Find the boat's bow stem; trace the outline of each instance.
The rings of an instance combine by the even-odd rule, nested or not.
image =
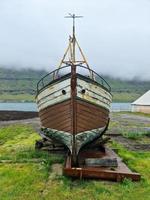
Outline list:
[[[76,67],[77,66],[73,65],[71,67],[71,119],[72,125],[71,123],[72,133],[72,166],[76,166],[78,164],[77,161],[77,148],[76,139],[75,137],[77,133],[77,112],[76,95],[77,91],[76,90]]]
[[[67,18],[71,18],[73,21],[73,27],[72,36],[70,36],[69,41],[69,43],[64,55],[59,65],[59,68],[63,67],[62,66],[62,64],[67,64],[65,65],[71,66],[71,109],[72,133],[72,166],[77,166],[78,162],[77,161],[77,150],[76,137],[75,137],[77,133],[77,112],[76,97],[77,93],[76,91],[77,71],[76,66],[79,65],[85,64],[86,66],[89,70],[90,76],[92,77],[91,71],[89,66],[83,53],[83,52],[76,39],[75,32],[75,20],[76,18],[80,18],[83,16],[77,16],[74,14],[68,14],[70,15],[65,17]],[[82,59],[76,60],[76,47],[77,47]],[[57,72],[58,74],[58,71]]]

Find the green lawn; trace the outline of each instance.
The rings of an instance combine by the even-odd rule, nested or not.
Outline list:
[[[142,175],[142,180],[139,182],[132,182],[126,179],[123,183],[114,183],[105,181],[87,180],[72,180],[63,176],[53,174],[51,167],[53,163],[63,163],[63,157],[51,155],[46,152],[36,151],[34,148],[35,140],[39,139],[38,134],[33,129],[33,128],[27,125],[12,125],[5,128],[0,128],[0,200],[71,200],[144,200],[150,200],[150,152],[135,152],[129,151],[119,144],[114,142],[110,144],[111,146],[119,149],[119,154],[128,165],[128,166]]]

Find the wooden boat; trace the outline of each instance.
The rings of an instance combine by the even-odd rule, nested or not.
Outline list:
[[[103,135],[107,128],[109,123],[109,117],[110,105],[112,98],[111,89],[108,83],[99,75],[90,68],[80,47],[76,39],[75,34],[75,26],[74,21],[77,16],[73,15],[69,16],[69,17],[73,18],[73,34],[69,40],[69,44],[58,68],[48,74],[39,81],[37,85],[37,91],[36,100],[39,112],[39,116],[41,121],[42,126],[41,133],[42,136],[59,142],[65,145],[69,149],[72,156],[72,165],[77,165],[77,156],[79,152],[85,145],[90,143],[99,138]],[[79,60],[76,59],[77,53],[80,58]]]

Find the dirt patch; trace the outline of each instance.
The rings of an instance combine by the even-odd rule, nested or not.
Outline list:
[[[56,175],[62,175],[62,171],[63,167],[62,164],[56,163],[57,164],[53,164],[52,167],[52,173],[54,173]]]

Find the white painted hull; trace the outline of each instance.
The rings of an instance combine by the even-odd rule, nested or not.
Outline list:
[[[48,86],[42,91],[40,92],[36,98],[36,101],[38,106],[38,110],[40,111],[48,107],[56,104],[62,102],[71,98],[71,87],[70,78],[67,79],[62,81],[57,83],[57,82]],[[108,110],[110,110],[110,106],[112,99],[112,97],[110,93],[103,89],[100,85],[88,82],[85,81],[80,78],[77,78],[77,94],[76,96],[82,100],[84,100],[96,105],[100,106],[107,109]],[[85,90],[85,94],[82,94],[82,90],[84,89]],[[65,90],[66,94],[62,94],[62,91]]]

